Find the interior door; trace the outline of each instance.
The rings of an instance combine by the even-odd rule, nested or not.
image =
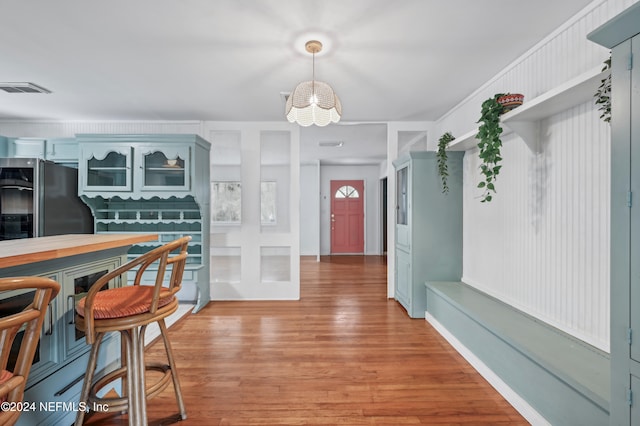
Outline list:
[[[331,254],[359,254],[364,253],[364,181],[360,180],[331,180],[331,192],[332,196],[331,201]]]

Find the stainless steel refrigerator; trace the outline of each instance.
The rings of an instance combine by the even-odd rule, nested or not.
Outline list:
[[[94,233],[94,222],[90,209],[78,198],[78,176],[77,169],[35,158],[0,158],[0,240],[6,240],[66,234]]]

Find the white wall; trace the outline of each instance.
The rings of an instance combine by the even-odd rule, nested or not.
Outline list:
[[[365,180],[365,254],[372,255],[381,255],[379,178],[380,170],[380,165],[355,166],[323,165],[318,173],[318,165],[306,165],[300,167],[301,179],[300,217],[301,223],[300,236],[301,240],[300,245],[301,255],[330,255],[330,180]]]
[[[299,127],[284,122],[207,122],[207,138],[212,144],[212,178],[225,177],[222,166],[219,175],[215,165],[227,160],[215,157],[215,153],[228,151],[236,164],[226,175],[236,174],[239,165],[242,189],[242,219],[239,225],[227,227],[212,226],[211,244],[212,252],[211,259],[212,267],[211,300],[297,300],[300,296],[299,245],[300,241],[299,228],[300,183],[299,166]],[[277,184],[278,222],[276,226],[263,226],[261,222],[260,209],[261,180],[275,180]]]
[[[319,175],[319,166],[317,165],[301,165],[300,172],[300,186],[301,190],[300,199],[300,251],[301,255],[319,255],[320,245],[320,198]]]
[[[463,281],[472,285],[604,350],[609,351],[609,230],[610,128],[601,120],[593,103],[588,101],[541,121],[541,153],[535,154],[515,133],[503,137],[503,167],[496,183],[497,193],[492,203],[480,203],[477,185],[479,179],[477,149],[466,151],[464,162],[464,252]],[[585,39],[589,32],[635,2],[627,0],[594,1],[583,11],[529,51],[439,120],[429,146],[435,146],[438,137],[447,130],[458,136],[475,128],[482,101],[500,92],[524,93],[527,101],[582,73],[601,66],[609,52]]]

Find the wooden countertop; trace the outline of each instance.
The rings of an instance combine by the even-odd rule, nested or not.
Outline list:
[[[131,245],[142,242],[157,241],[158,234],[67,234],[69,235],[52,236],[0,241],[0,268],[11,267],[87,253],[94,252]]]

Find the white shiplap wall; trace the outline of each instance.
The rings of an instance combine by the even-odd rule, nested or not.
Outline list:
[[[133,134],[157,133],[168,134],[196,134],[203,137],[203,122],[199,121],[59,121],[37,120],[0,120],[0,134],[9,137],[36,137],[53,138],[72,137],[76,134],[84,133]]]
[[[488,293],[605,351],[609,351],[609,269],[610,127],[600,120],[598,111],[591,101],[544,119],[541,123],[541,152],[536,154],[514,132],[503,136],[503,167],[496,183],[497,194],[491,203],[480,203],[480,193],[476,186],[479,180],[477,149],[467,151],[464,161],[464,246],[463,281]],[[437,136],[448,130],[458,136],[476,128],[482,101],[500,92],[519,92],[531,99],[580,74],[600,66],[609,52],[585,39],[588,33],[638,0],[600,0],[594,2],[446,114],[437,123]]]

